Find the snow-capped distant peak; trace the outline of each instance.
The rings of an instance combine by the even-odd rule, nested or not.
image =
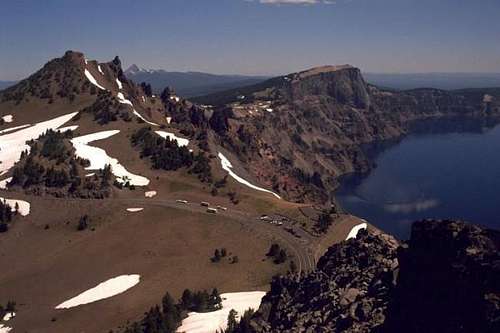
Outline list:
[[[140,67],[135,64],[133,64],[126,70],[124,71],[125,75],[134,75],[138,73],[153,73],[157,71],[153,69],[147,69]]]

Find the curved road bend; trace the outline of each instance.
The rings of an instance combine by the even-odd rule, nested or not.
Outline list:
[[[300,235],[300,239],[288,232],[282,227],[272,225],[266,222],[260,221],[257,216],[252,215],[246,212],[231,208],[226,211],[220,210],[217,215],[226,216],[237,221],[249,229],[264,237],[274,238],[277,242],[282,244],[292,252],[297,265],[297,269],[299,273],[311,271],[315,268],[315,262],[313,252],[311,248],[314,244],[313,237],[297,228],[296,230]],[[206,208],[197,203],[192,202],[187,204],[179,203],[174,200],[148,198],[107,198],[107,200],[117,201],[136,206],[156,206],[172,208],[184,210],[192,212],[211,214],[206,212]],[[59,201],[63,200],[72,201],[90,201],[88,200],[102,201],[99,199],[58,198],[40,198],[41,200],[48,201],[55,200]]]

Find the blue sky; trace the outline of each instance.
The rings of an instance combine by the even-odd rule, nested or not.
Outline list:
[[[370,72],[500,72],[500,0],[279,0],[124,0],[120,1],[110,0],[17,0],[3,2],[0,11],[0,80],[12,80],[24,77],[35,71],[49,59],[60,56],[68,49],[83,51],[91,60],[108,61],[118,54],[125,66],[135,63],[146,68],[163,68],[167,70],[194,70],[218,73],[271,74],[287,73],[318,65],[348,63]],[[275,2],[300,2],[290,4]]]

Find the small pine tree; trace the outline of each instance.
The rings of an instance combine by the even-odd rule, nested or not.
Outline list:
[[[80,218],[77,228],[78,231],[82,231],[88,228],[90,223],[90,219],[88,215],[86,214]]]
[[[234,332],[238,325],[237,318],[237,311],[236,311],[233,309],[231,309],[228,316],[227,321],[227,331],[229,332]]]

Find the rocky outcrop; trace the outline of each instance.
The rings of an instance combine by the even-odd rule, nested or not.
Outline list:
[[[358,234],[358,238],[332,246],[319,261],[316,270],[301,278],[291,277],[280,277],[273,280],[270,292],[265,296],[253,322],[254,331],[262,332],[370,332],[372,328],[383,323],[391,292],[394,286],[396,269],[398,265],[396,254],[397,242],[390,236],[362,231]]]
[[[492,332],[500,332],[500,232],[483,229],[463,222],[449,221],[422,221],[414,224],[410,241],[399,247],[392,237],[371,232],[360,232],[356,238],[331,247],[318,263],[316,270],[302,277],[291,276],[275,278],[270,291],[264,298],[258,311],[251,321],[254,332],[375,332],[380,333],[411,332]]]

